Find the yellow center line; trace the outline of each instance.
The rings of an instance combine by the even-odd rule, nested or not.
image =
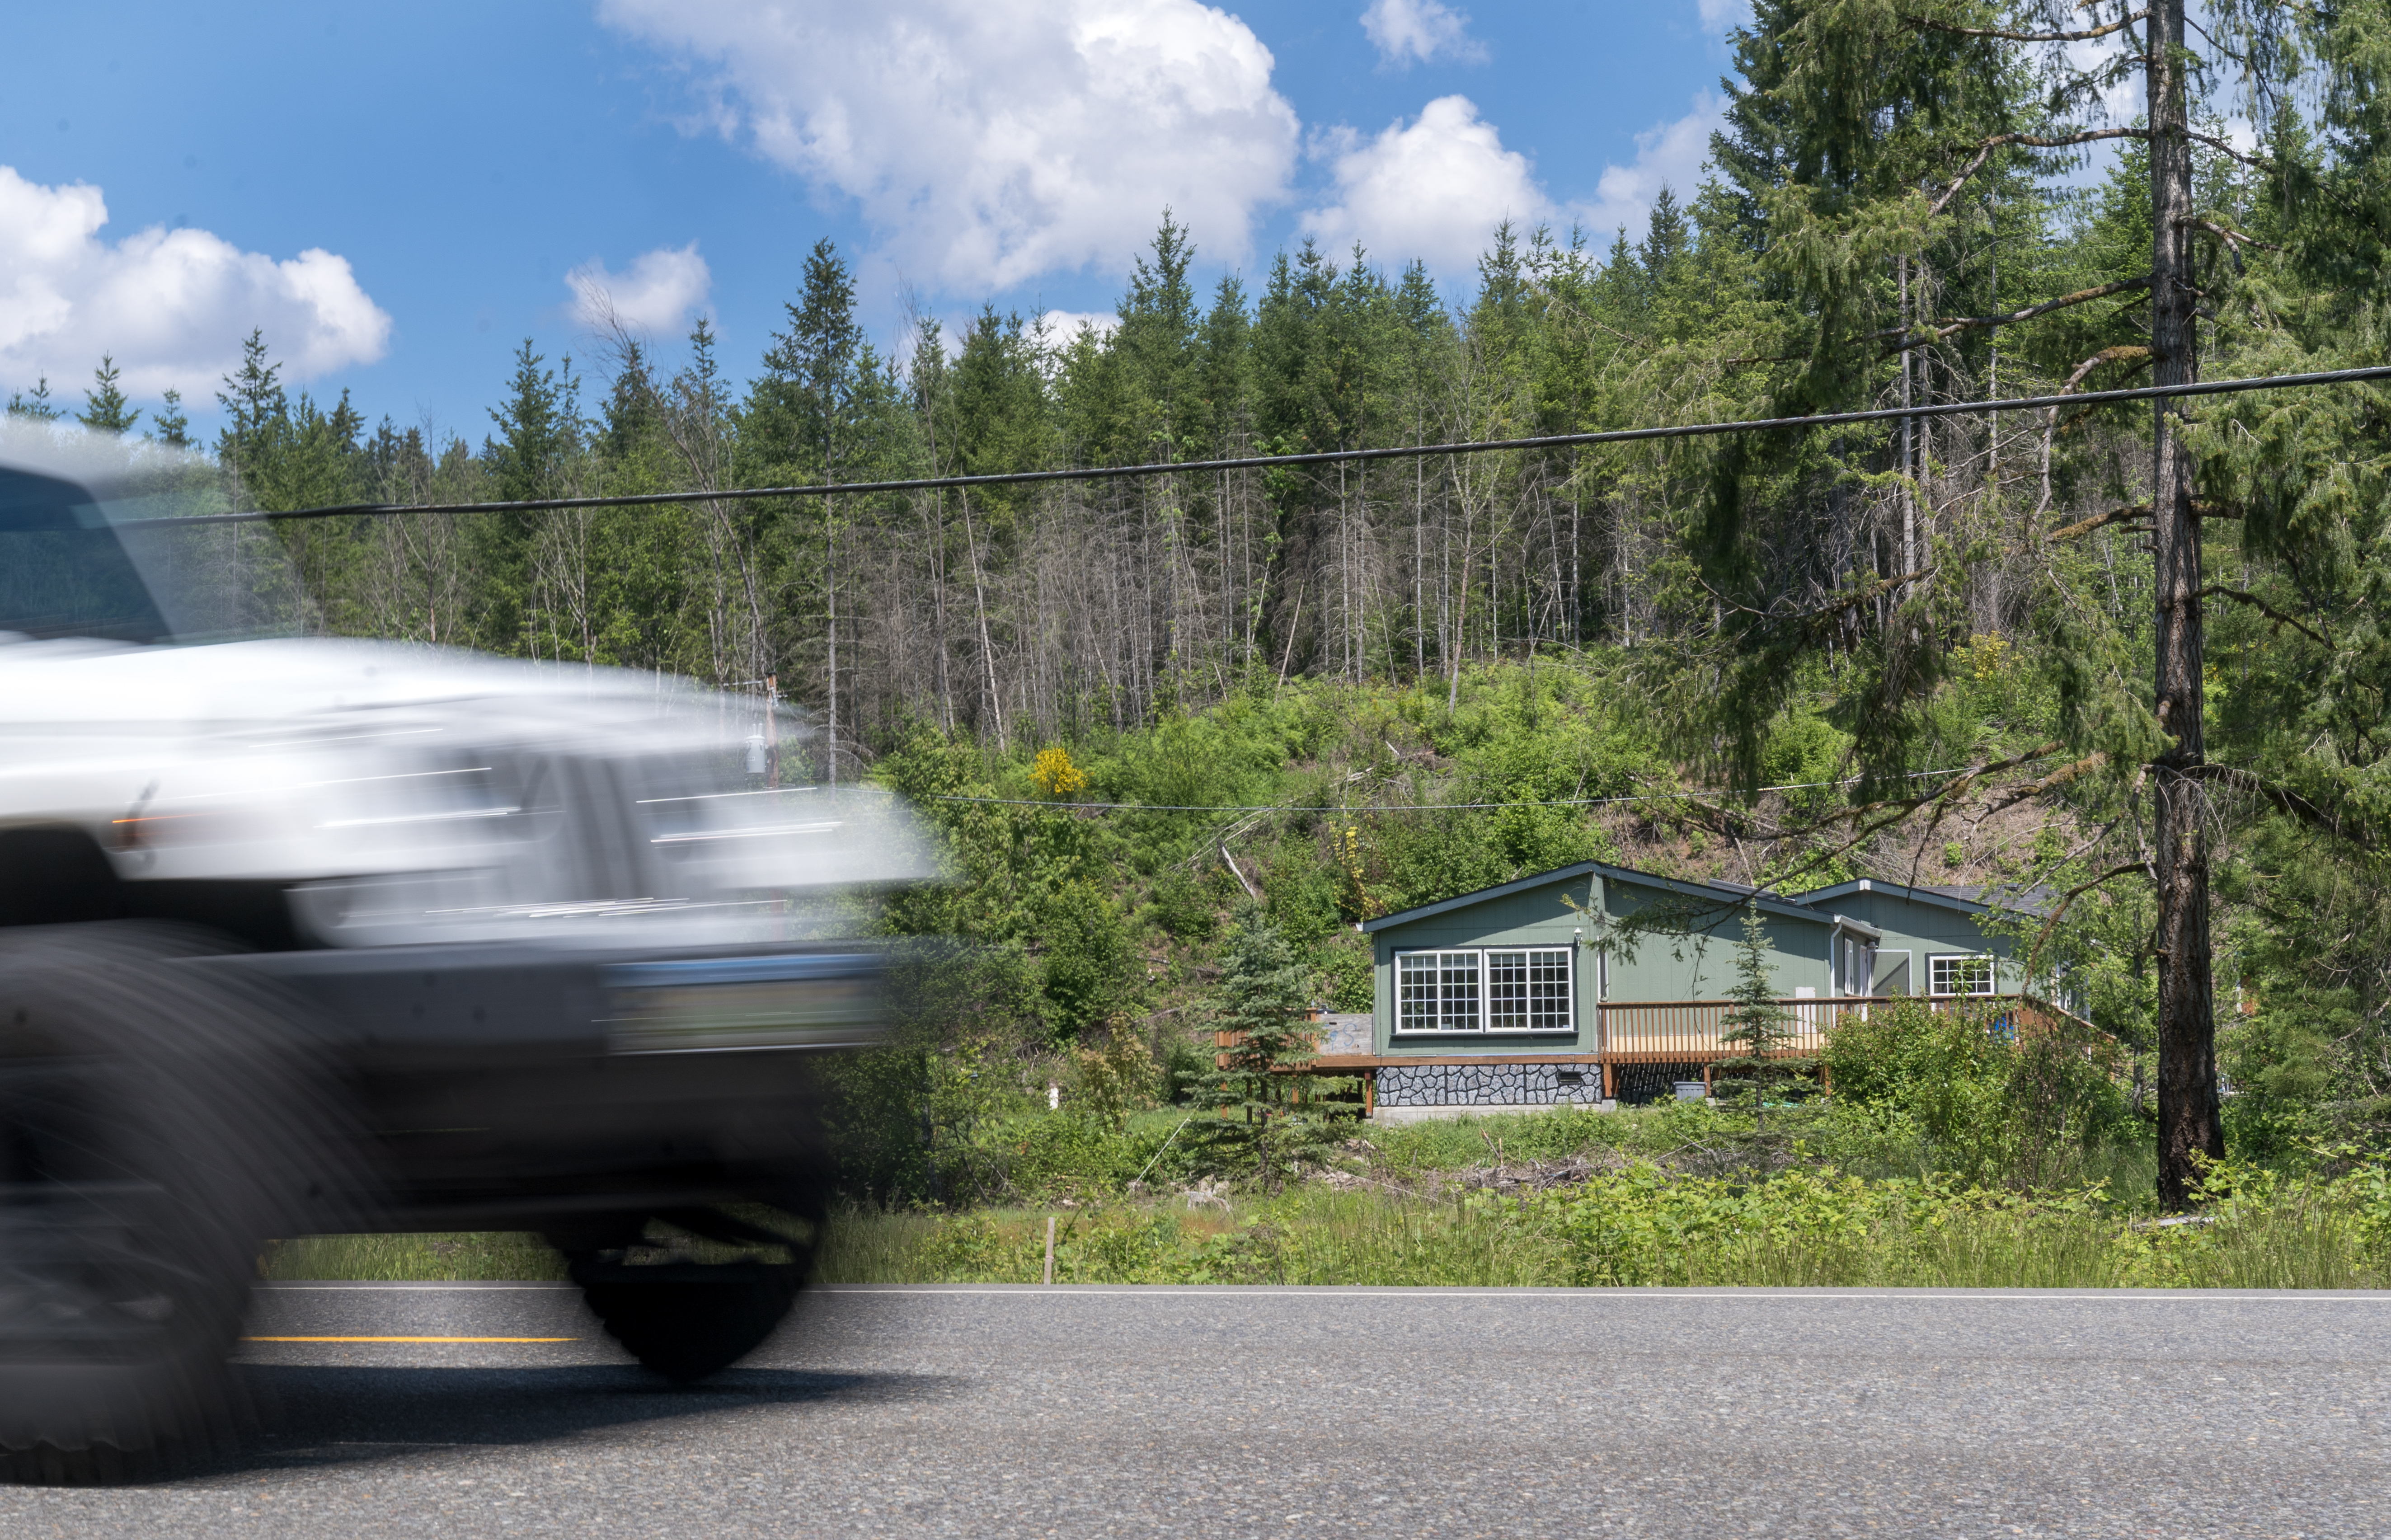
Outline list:
[[[569,1337],[418,1336],[249,1336],[240,1339],[249,1342],[283,1343],[385,1343],[395,1344],[552,1343],[576,1341],[581,1339]]]

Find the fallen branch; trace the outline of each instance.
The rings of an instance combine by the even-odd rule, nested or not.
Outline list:
[[[2247,245],[2281,253],[2285,248],[2278,244],[2263,241],[2246,234],[2230,228],[2219,223],[2204,218],[2195,218],[2186,221],[2189,226],[2210,232],[2232,246]]]
[[[1991,812],[2004,810],[2024,801],[2040,798],[2059,790],[2106,763],[2108,757],[2104,751],[2096,751],[2090,755],[2061,767],[2044,777],[2009,788],[2006,797],[1996,806],[1988,798],[1986,810],[1988,817]]]
[[[1220,846],[1221,854],[1224,862],[1251,899],[1256,902],[1261,901],[1263,896],[1246,876],[1234,861],[1224,840]]]

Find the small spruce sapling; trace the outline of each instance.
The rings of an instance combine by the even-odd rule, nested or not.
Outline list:
[[[1216,1029],[1229,1036],[1230,1045],[1220,1051],[1216,1068],[1196,1079],[1194,1100],[1222,1114],[1201,1132],[1201,1143],[1230,1161],[1250,1165],[1257,1179],[1273,1184],[1289,1172],[1303,1155],[1334,1140],[1337,1131],[1327,1119],[1306,1108],[1299,1096],[1335,1089],[1317,1078],[1279,1072],[1307,1064],[1317,1055],[1314,1033],[1307,1019],[1310,978],[1297,951],[1256,906],[1241,912],[1223,949],[1222,976],[1211,1014]]]
[[[1807,1070],[1810,1062],[1789,1056],[1793,1034],[1787,1013],[1777,1002],[1767,964],[1766,934],[1755,899],[1747,901],[1742,918],[1742,934],[1736,951],[1736,984],[1730,991],[1731,1003],[1723,1019],[1720,1042],[1736,1052],[1714,1065],[1714,1085],[1737,1101],[1747,1092],[1752,1098],[1755,1133],[1763,1133],[1769,1094]]]

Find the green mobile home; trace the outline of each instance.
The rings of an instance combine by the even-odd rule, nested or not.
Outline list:
[[[2038,915],[2045,908],[2038,895],[2009,895],[2000,908],[1983,900],[1993,895],[1977,887],[1914,886],[1861,878],[1799,895],[1791,900],[1808,907],[1837,910],[1874,927],[1880,933],[1868,993],[1880,996],[1922,994],[1939,997],[2021,993],[2027,986],[2021,965],[2012,959],[2012,940],[1997,923],[1988,927],[1981,922],[2004,911],[2014,915]]]
[[[1814,1046],[1839,1008],[1932,982],[1959,986],[1945,992],[1987,992],[2007,949],[1974,923],[1990,907],[1946,891],[1854,883],[1785,899],[1731,884],[1672,878],[1590,861],[1363,923],[1374,944],[1375,1004],[1365,1046],[1353,1032],[1322,1058],[1322,1068],[1363,1074],[1372,1109],[1506,1108],[1647,1098],[1702,1074],[1715,1057],[1747,904],[1759,911],[1774,992],[1787,1003],[1798,1041]]]

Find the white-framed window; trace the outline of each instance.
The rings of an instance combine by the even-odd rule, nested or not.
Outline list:
[[[1996,991],[1996,969],[1994,957],[1988,953],[1971,954],[1941,954],[1929,957],[1930,992],[1936,996],[1993,995]]]
[[[1524,947],[1405,951],[1395,954],[1395,1033],[1517,1033],[1573,1031],[1570,948]]]
[[[1394,1029],[1400,1032],[1475,1031],[1481,1030],[1482,1003],[1480,979],[1480,959],[1476,951],[1427,951],[1397,954],[1397,1016]]]

